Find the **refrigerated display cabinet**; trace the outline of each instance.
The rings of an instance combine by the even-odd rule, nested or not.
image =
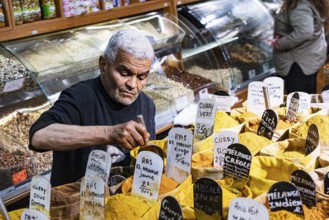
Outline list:
[[[270,42],[273,36],[273,18],[270,13],[259,0],[216,0],[181,6],[178,10],[178,16],[181,26],[186,32],[193,33],[188,35],[182,42],[182,57],[185,69],[192,73],[199,74],[215,81],[228,90],[235,92],[244,89],[251,81],[258,80],[275,72],[272,61],[272,49]],[[211,66],[207,66],[209,62],[203,62],[209,58],[212,62]],[[196,59],[200,65],[196,68],[195,64]],[[200,56],[200,53],[206,54],[206,56]]]

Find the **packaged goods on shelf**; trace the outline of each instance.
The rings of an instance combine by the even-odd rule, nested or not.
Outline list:
[[[6,19],[4,14],[3,5],[1,4],[1,0],[0,2],[0,28],[3,27],[7,26],[6,25]]]
[[[13,11],[15,22],[16,25],[20,25],[23,24],[22,7],[21,9],[20,1],[18,0],[13,0]]]

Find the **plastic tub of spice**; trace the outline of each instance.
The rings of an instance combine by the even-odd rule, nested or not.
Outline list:
[[[302,138],[291,138],[293,139],[289,139],[282,141],[274,143],[264,148],[259,152],[263,156],[273,156],[278,158],[282,158],[286,160],[290,161],[308,171],[314,170],[317,164],[317,159],[320,154],[320,146],[318,145],[310,154],[306,155],[305,151],[306,139]]]

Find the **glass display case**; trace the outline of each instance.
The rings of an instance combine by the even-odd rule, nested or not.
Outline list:
[[[245,88],[248,83],[252,81],[273,73],[274,69],[272,62],[272,49],[270,42],[273,36],[273,18],[269,12],[259,0],[221,0],[219,1],[209,1],[183,6],[178,9],[179,17],[182,29],[192,31],[195,37],[185,38],[182,44],[182,55],[185,69],[193,73],[199,74],[215,81],[227,89],[236,91],[240,89]],[[195,67],[194,62],[189,62],[196,60],[193,56],[198,56],[200,65],[201,69]],[[206,60],[211,59],[213,65],[207,66]],[[205,54],[205,56],[199,56],[200,53]],[[199,42],[201,40],[201,47]]]
[[[124,28],[132,28],[141,30],[150,41],[156,54],[148,82],[144,91],[153,98],[157,108],[156,117],[156,130],[171,123],[177,113],[177,107],[173,101],[182,96],[187,96],[187,104],[194,101],[193,91],[183,85],[168,79],[162,70],[160,59],[174,53],[178,52],[185,33],[176,23],[156,13],[144,15],[132,18],[112,21],[69,30],[1,43],[0,52],[0,97],[0,133],[2,138],[0,148],[0,158],[8,156],[15,163],[23,161],[17,169],[12,163],[6,162],[0,168],[0,179],[8,179],[2,186],[0,183],[0,196],[8,197],[8,191],[16,191],[16,187],[22,184],[32,176],[36,174],[43,174],[50,171],[52,159],[51,152],[37,153],[28,150],[28,132],[30,127],[36,119],[56,101],[61,91],[80,81],[96,77],[100,74],[98,64],[99,57],[104,51],[110,37],[117,30]],[[13,176],[25,169],[25,175],[21,182],[13,180]],[[16,152],[8,151],[13,145],[17,146],[19,157],[15,157]],[[24,164],[30,166],[24,168]]]

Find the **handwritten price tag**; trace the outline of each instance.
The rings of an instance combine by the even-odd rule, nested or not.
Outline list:
[[[24,81],[25,78],[22,78],[18,79],[7,82],[6,83],[4,87],[3,92],[8,92],[17,90],[21,88],[22,88]]]
[[[24,169],[22,170],[17,173],[13,175],[12,174],[12,179],[14,184],[17,184],[27,179],[28,177],[26,169]]]

